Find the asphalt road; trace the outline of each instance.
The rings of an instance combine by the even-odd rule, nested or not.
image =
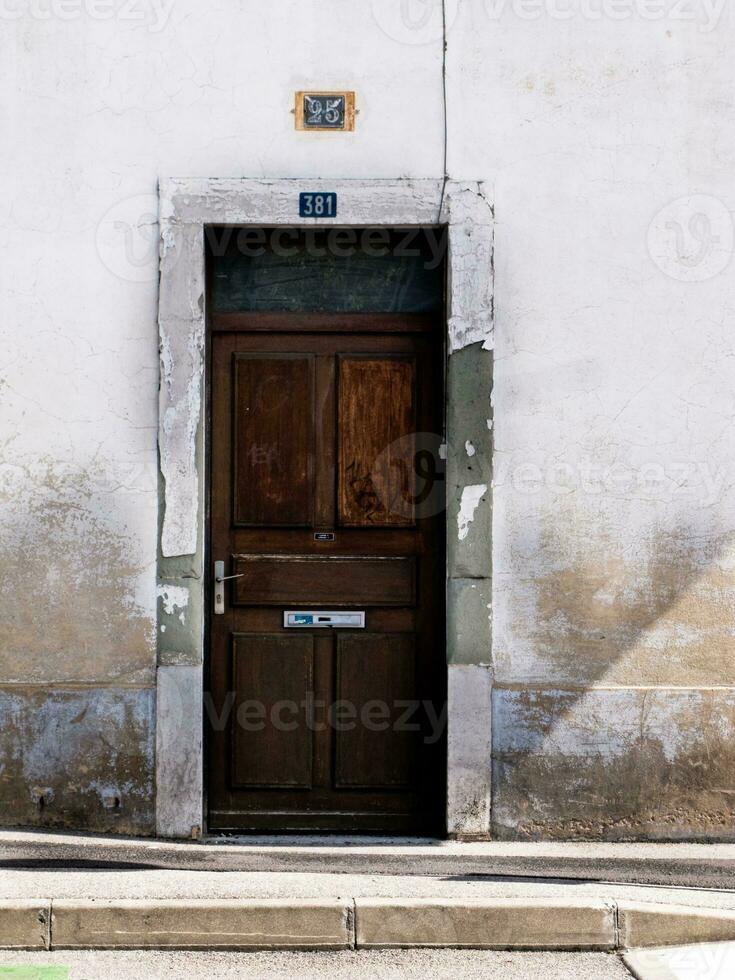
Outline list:
[[[612,954],[568,953],[521,953],[455,950],[414,950],[377,951],[248,953],[226,952],[147,952],[143,951],[113,952],[98,951],[38,953],[0,951],[0,978],[12,976],[1,969],[8,966],[68,966],[70,980],[230,980],[374,980],[502,980],[630,980],[630,975],[618,956]],[[43,972],[28,971],[13,980],[45,980]],[[62,976],[51,973],[52,980],[62,980]]]

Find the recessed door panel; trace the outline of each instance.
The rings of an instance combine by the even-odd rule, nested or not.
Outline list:
[[[413,524],[413,497],[415,490],[414,452],[415,444],[414,382],[415,364],[411,357],[366,357],[340,357],[339,368],[339,517],[341,525],[362,526],[399,526]]]
[[[267,356],[236,353],[233,359],[234,395],[233,447],[234,451],[234,525],[273,525],[278,526],[311,525],[313,512],[314,390],[314,359],[310,354]]]
[[[421,732],[421,705],[416,695],[415,660],[415,636],[410,634],[369,634],[338,635],[337,653],[338,701],[348,707],[335,732],[336,750],[335,782],[338,787],[409,789],[417,781],[416,753]]]
[[[238,577],[234,581],[233,603],[245,605],[280,605],[333,603],[339,605],[386,606],[413,606],[415,599],[415,557],[402,556],[284,555],[233,555],[233,567]]]
[[[234,634],[233,639],[233,695],[232,786],[310,789],[312,781],[312,732],[307,714],[308,699],[313,687],[313,638],[307,635]]]

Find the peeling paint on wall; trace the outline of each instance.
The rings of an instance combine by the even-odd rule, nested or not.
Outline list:
[[[164,613],[169,616],[177,616],[182,624],[185,623],[185,612],[189,603],[189,590],[185,587],[166,584],[157,586],[157,593],[162,602]]]
[[[448,287],[448,354],[479,342],[486,351],[494,348],[494,237],[493,210],[483,183],[465,184],[458,183],[451,197],[446,200],[444,219],[450,222],[449,242],[450,254],[450,271]]]
[[[458,530],[458,539],[461,541],[465,539],[469,531],[469,528],[475,517],[475,512],[488,488],[486,484],[479,484],[463,487],[460,506],[457,518]]]

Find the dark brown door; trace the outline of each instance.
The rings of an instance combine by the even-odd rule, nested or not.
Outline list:
[[[280,315],[248,332],[224,318],[223,329],[212,329],[211,416],[211,565],[222,560],[227,578],[210,591],[210,688],[207,698],[209,753],[209,825],[212,830],[387,832],[440,832],[444,805],[444,714],[443,487],[439,447],[443,412],[443,335],[422,317],[370,316],[331,318]],[[321,626],[317,623],[327,614],[364,613],[364,626]],[[285,626],[284,614],[292,612],[303,625]],[[215,593],[221,594],[223,612],[215,613]]]

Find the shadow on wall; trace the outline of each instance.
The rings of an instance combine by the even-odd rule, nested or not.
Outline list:
[[[519,642],[528,690],[497,690],[494,703],[494,827],[497,835],[508,838],[735,839],[735,690],[731,689],[733,670],[735,580],[730,560],[734,538],[682,523],[669,533],[658,529],[628,544],[610,534],[600,539],[598,522],[584,537],[584,520],[557,511],[545,527],[568,528],[568,534],[548,529],[543,537],[544,573],[532,583],[531,597],[511,630]],[[596,551],[601,561],[589,560]]]

